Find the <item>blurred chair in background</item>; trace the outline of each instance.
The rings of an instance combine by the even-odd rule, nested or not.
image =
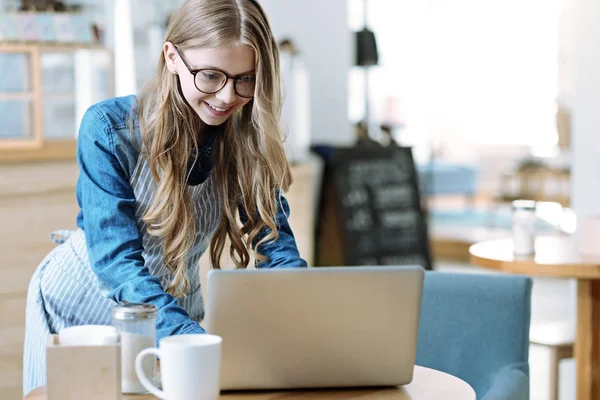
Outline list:
[[[416,364],[446,372],[463,380],[473,386],[479,400],[529,400],[529,338],[532,282],[530,278],[524,276],[491,274],[471,274],[440,272],[426,272],[423,292]]]

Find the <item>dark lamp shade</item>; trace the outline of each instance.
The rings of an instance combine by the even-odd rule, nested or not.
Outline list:
[[[378,53],[376,41],[374,33],[365,28],[355,33],[356,45],[356,56],[355,65],[360,66],[370,66],[378,64]]]

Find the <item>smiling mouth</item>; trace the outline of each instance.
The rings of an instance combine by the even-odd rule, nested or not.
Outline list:
[[[224,108],[214,106],[208,103],[206,103],[210,108],[220,113],[224,113],[229,111],[232,107]]]

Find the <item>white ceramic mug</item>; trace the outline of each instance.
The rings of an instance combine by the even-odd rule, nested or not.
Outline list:
[[[136,358],[136,373],[142,385],[152,394],[162,399],[169,400],[213,400],[218,399],[220,391],[221,361],[221,352],[222,338],[216,335],[204,334],[185,334],[167,337],[160,340],[158,348],[148,348],[140,352]],[[144,358],[151,355],[160,357],[160,372],[163,391],[153,385],[149,378],[144,374],[143,363]]]
[[[119,335],[115,327],[107,325],[79,325],[61,329],[58,333],[59,341],[59,345],[70,346],[83,346],[106,345],[114,344],[118,343],[118,339]]]

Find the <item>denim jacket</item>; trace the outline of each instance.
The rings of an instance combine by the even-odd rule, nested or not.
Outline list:
[[[179,306],[176,298],[165,292],[160,282],[144,264],[142,238],[144,233],[137,228],[134,208],[135,198],[130,179],[140,155],[141,141],[139,129],[135,116],[136,97],[128,96],[105,101],[89,107],[82,120],[78,138],[77,157],[80,173],[77,184],[76,194],[80,210],[77,217],[77,225],[84,231],[90,264],[105,295],[117,303],[121,301],[151,303],[158,307],[157,338],[181,333],[202,333],[203,329]],[[288,222],[289,206],[284,197],[278,196],[278,212],[276,218],[279,236],[276,241],[263,244],[257,249],[269,259],[259,264],[260,268],[287,267],[303,267],[307,265],[299,255],[293,234]],[[132,135],[128,127],[132,111],[134,115],[134,131]],[[266,235],[266,230],[259,237]]]

